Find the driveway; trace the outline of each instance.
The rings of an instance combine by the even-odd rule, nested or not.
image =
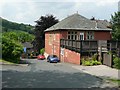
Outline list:
[[[77,66],[73,65],[75,66],[71,66],[74,68],[82,71],[92,75],[98,76],[102,78],[116,79],[117,81],[117,79],[120,80],[120,70],[106,66],[107,65],[103,65],[91,66],[80,66],[82,65]]]
[[[99,78],[89,74],[85,73],[82,71],[76,69],[71,66],[71,64],[61,63],[49,63],[45,61],[47,60],[41,60],[31,59],[27,60],[28,59],[24,60],[30,63],[28,66],[24,66],[6,65],[2,65],[2,87],[5,88],[83,88],[100,87],[111,87],[111,85],[106,84],[105,81]]]

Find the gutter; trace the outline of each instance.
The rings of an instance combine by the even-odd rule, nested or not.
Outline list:
[[[106,29],[94,28],[89,29],[85,28],[62,28],[60,29],[47,29],[43,32],[55,31],[60,30],[74,30],[81,31],[79,30],[85,31],[83,30],[96,31],[112,31],[112,29]]]

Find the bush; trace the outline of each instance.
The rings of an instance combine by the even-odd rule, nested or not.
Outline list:
[[[15,63],[19,63],[20,56],[23,51],[23,47],[21,43],[24,42],[28,42],[33,40],[34,38],[34,36],[26,32],[21,31],[17,32],[19,31],[12,31],[10,32],[6,32],[2,34],[2,55],[3,59],[7,60],[8,61],[14,62]]]
[[[92,63],[90,62],[91,61],[84,58],[82,58],[82,65],[87,66],[92,66]]]
[[[82,65],[87,66],[99,65],[103,64],[101,62],[97,61],[97,56],[99,55],[95,54],[91,59],[89,57],[85,58],[82,58],[81,62],[82,60]]]
[[[92,60],[83,60],[82,63],[82,65],[87,66],[100,65],[101,65],[101,62]]]
[[[102,63],[96,60],[94,62],[93,60],[91,61],[92,65],[101,65]]]
[[[114,56],[113,63],[113,67],[119,69],[120,69],[120,58],[116,56]]]
[[[92,60],[96,61],[97,60],[98,54],[95,54],[92,56]]]
[[[40,51],[40,54],[44,54],[45,50],[43,47]]]
[[[85,61],[84,65],[87,66],[92,66],[93,64],[89,61]]]
[[[2,58],[8,61],[16,63],[19,63],[20,56],[23,51],[23,46],[18,42],[14,40],[12,40],[4,36],[2,36]]]

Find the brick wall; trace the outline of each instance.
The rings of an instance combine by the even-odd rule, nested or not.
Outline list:
[[[48,54],[52,53],[52,47],[53,46],[49,45],[49,32],[46,32],[45,35],[45,52]]]
[[[80,62],[80,54],[70,50],[66,49],[64,49],[64,55],[61,55],[60,52],[61,52],[60,49],[60,39],[62,38],[67,39],[67,31],[56,31],[52,32],[46,32],[45,35],[45,52],[48,54],[53,54],[57,55],[62,62],[66,62],[76,64],[78,64],[79,66]],[[110,40],[111,39],[111,35],[110,32],[106,32],[98,31],[94,33],[94,36],[95,40]],[[50,46],[49,41],[49,37],[50,33],[52,36],[52,43]],[[86,38],[86,33],[85,36]],[[79,35],[79,32],[78,33]]]
[[[112,33],[108,32],[103,31],[105,32],[99,31],[98,31],[94,33],[94,36],[95,40],[110,40],[111,38],[111,34]]]
[[[64,55],[61,55],[61,58],[60,58],[62,62],[66,62],[80,65],[80,53],[77,53],[73,51],[66,49],[64,49]]]
[[[67,39],[67,31],[61,31],[60,34],[60,38],[63,39]]]
[[[60,32],[58,31],[54,31],[56,32],[46,32],[45,35],[45,52],[48,54],[54,54],[58,56],[59,58],[60,56],[59,57],[60,51]],[[51,34],[51,40],[52,38],[51,43],[50,45],[49,41],[50,43],[50,36]]]

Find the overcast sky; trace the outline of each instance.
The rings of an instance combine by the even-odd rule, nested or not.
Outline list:
[[[97,18],[95,19],[105,19],[110,20],[111,16],[114,12],[118,11],[118,1],[120,0],[4,0],[0,1],[0,17],[4,18],[11,21],[15,22],[28,24],[35,25],[35,20],[38,20],[41,15],[52,14],[58,19],[61,20],[65,18],[69,15],[71,15],[77,12],[77,10],[79,14],[88,18],[91,18],[93,16]]]

